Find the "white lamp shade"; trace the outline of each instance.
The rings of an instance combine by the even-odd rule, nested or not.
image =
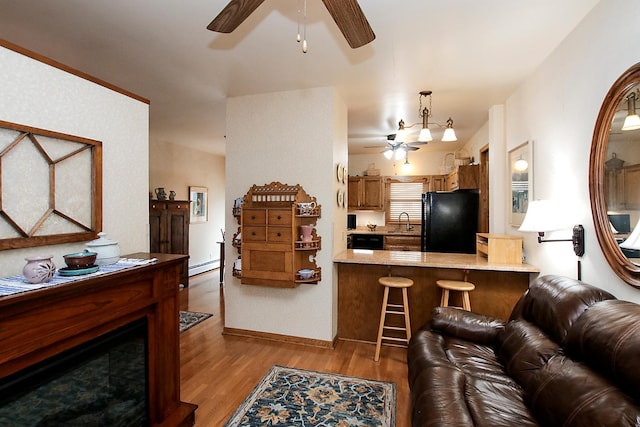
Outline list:
[[[384,154],[385,158],[390,159],[391,159],[393,155],[393,151],[392,149],[389,149],[385,150],[383,154]]]
[[[518,231],[529,232],[543,232],[567,229],[573,227],[566,214],[566,209],[562,208],[557,204],[549,200],[529,201],[525,217]]]
[[[412,165],[407,160],[403,164],[401,168],[402,172],[406,174],[410,173],[412,169]]]
[[[443,135],[442,140],[444,142],[448,142],[457,141],[457,138],[455,132],[453,128],[446,128]]]
[[[423,142],[428,142],[433,140],[430,130],[427,128],[422,128],[419,135],[418,140],[418,141]]]
[[[396,148],[395,153],[395,158],[396,160],[400,160],[406,157],[406,150],[403,146],[399,146],[401,147]]]
[[[624,123],[621,129],[622,130],[624,131],[640,129],[640,116],[636,114],[631,114],[626,116]]]
[[[622,243],[619,246],[626,249],[640,250],[640,220],[639,220],[632,232],[630,236]]]
[[[401,143],[406,142],[407,136],[407,131],[404,129],[399,129],[396,134],[395,139],[395,143]]]

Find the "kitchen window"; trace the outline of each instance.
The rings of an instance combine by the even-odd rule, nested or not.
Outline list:
[[[398,224],[399,215],[403,212],[408,213],[411,224],[420,224],[422,211],[421,197],[424,192],[444,190],[444,176],[437,175],[435,176],[423,176],[391,177],[387,178],[385,184],[385,207],[386,215],[385,222],[388,224]],[[403,215],[402,223],[405,223],[406,219]]]

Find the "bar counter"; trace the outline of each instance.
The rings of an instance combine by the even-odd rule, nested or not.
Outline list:
[[[488,263],[486,258],[471,254],[427,253],[411,251],[355,250],[349,249],[338,254],[333,260],[336,265],[338,274],[338,338],[374,342],[376,341],[384,288],[378,284],[378,278],[387,275],[407,277],[413,280],[414,284],[409,290],[409,301],[411,328],[414,332],[428,321],[432,309],[440,304],[440,292],[435,281],[441,279],[454,280],[464,280],[465,270],[469,270],[467,280],[475,284],[476,289],[470,293],[472,311],[507,320],[516,302],[528,287],[531,278],[538,274],[540,269],[528,264],[502,264]],[[450,297],[452,305],[461,306],[458,293],[452,292]],[[399,293],[391,291],[390,300],[399,303]]]

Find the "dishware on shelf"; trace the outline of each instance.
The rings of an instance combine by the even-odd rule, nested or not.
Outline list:
[[[68,267],[62,268],[58,270],[58,274],[62,276],[79,276],[94,273],[99,270],[100,266],[97,265],[93,265],[88,267],[82,268],[72,268]]]
[[[311,242],[313,238],[312,234],[313,230],[313,226],[309,225],[300,225],[301,233],[302,233],[300,237],[303,242]]]
[[[315,274],[315,270],[311,269],[302,269],[298,271],[298,275],[299,275],[301,279],[306,280],[313,278],[314,274]]]
[[[47,255],[45,256],[38,256],[26,257],[27,264],[23,268],[23,275],[30,283],[35,284],[49,282],[56,272],[56,267],[52,260],[53,255]]]
[[[159,187],[154,190],[156,195],[157,199],[158,200],[162,201],[167,199],[167,196],[164,187]]]
[[[312,215],[314,212],[314,210],[317,206],[316,202],[311,201],[313,202],[301,202],[297,203],[298,213],[301,215]]]
[[[106,234],[105,232],[98,233],[99,238],[85,244],[90,250],[97,253],[95,264],[98,265],[103,265],[114,264],[119,260],[120,250],[117,241],[105,238]]]
[[[69,269],[83,269],[94,266],[97,256],[97,252],[90,251],[85,249],[83,252],[72,253],[63,256],[66,264]]]

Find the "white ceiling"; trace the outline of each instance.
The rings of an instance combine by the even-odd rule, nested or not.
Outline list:
[[[334,86],[348,107],[349,153],[374,153],[381,150],[361,147],[384,144],[387,134],[393,133],[401,117],[408,124],[418,122],[418,92],[432,89],[432,121],[443,123],[452,116],[459,142],[465,142],[486,122],[489,106],[502,103],[525,77],[531,73],[589,12],[599,0],[360,0],[360,5],[377,37],[371,44],[351,50],[320,0],[307,0],[307,38],[310,52],[303,54],[296,40],[298,0],[267,0],[231,34],[214,33],[205,28],[226,4],[228,0],[0,0],[0,37],[150,99],[150,138],[185,145],[216,154],[224,154],[226,97],[317,87]],[[421,149],[437,149],[441,142],[433,142]],[[433,127],[434,138],[439,139],[441,132]]]

